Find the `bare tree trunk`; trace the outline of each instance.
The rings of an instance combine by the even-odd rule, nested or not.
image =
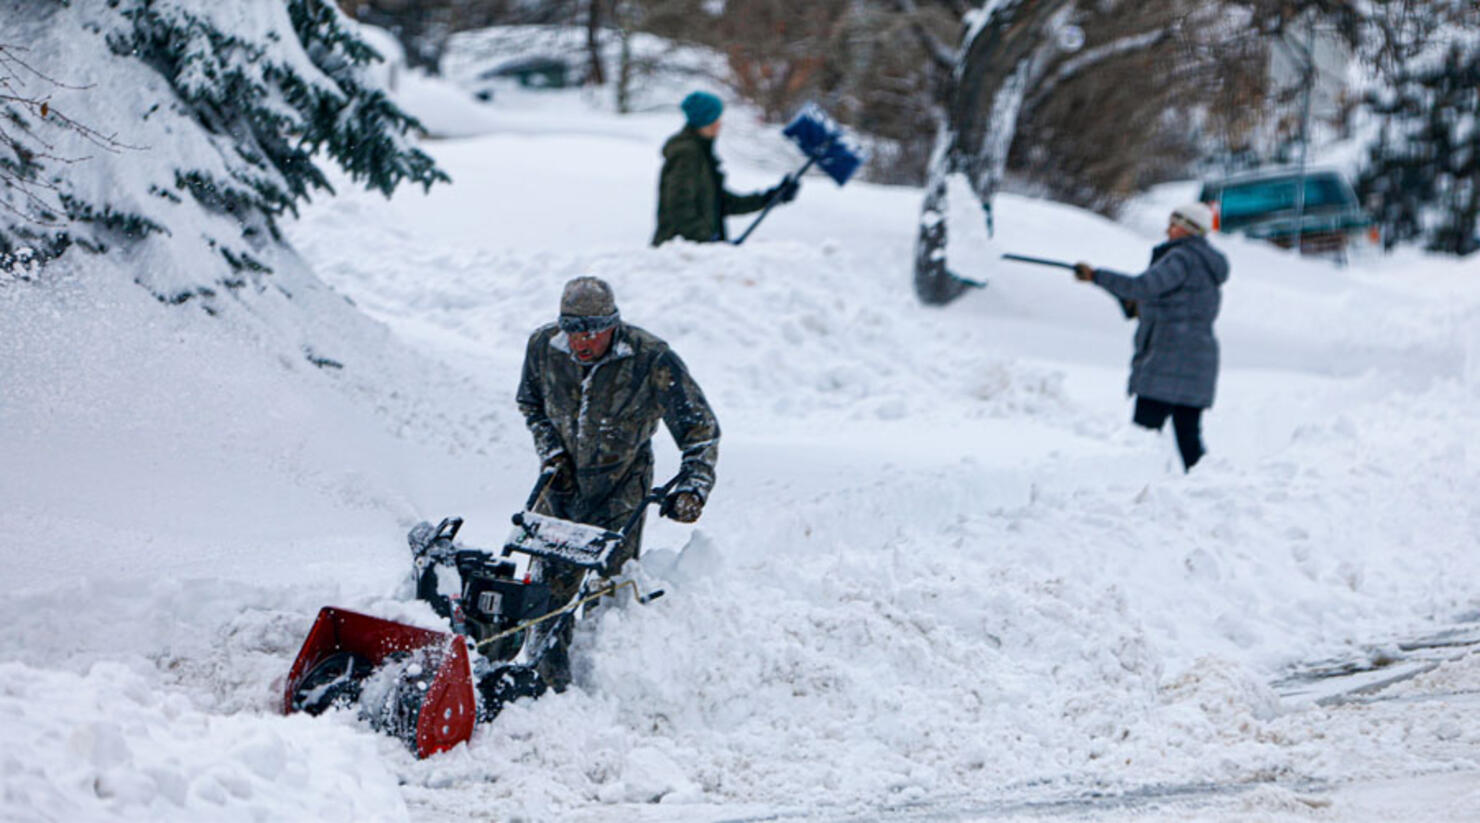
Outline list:
[[[633,75],[634,70],[631,40],[634,33],[629,21],[625,0],[616,0],[613,15],[619,41],[619,49],[615,101],[618,113],[625,114],[631,111]]]
[[[588,60],[587,74],[585,80],[588,84],[600,86],[605,84],[605,72],[600,49],[599,36],[600,32],[603,3],[607,0],[588,0],[586,27]]]
[[[947,179],[951,174],[964,173],[990,221],[992,200],[1002,177],[1024,95],[1035,79],[1032,75],[1045,51],[1054,48],[1052,25],[1063,14],[1072,9],[1073,0],[1008,0],[997,7],[988,19],[971,27],[964,37],[954,77],[938,129],[936,147],[930,165],[917,238],[914,266],[914,285],[919,300],[930,305],[945,305],[973,286],[950,271],[947,264]]]

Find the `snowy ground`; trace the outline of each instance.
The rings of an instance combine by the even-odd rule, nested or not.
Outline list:
[[[944,310],[919,307],[908,287],[918,192],[814,179],[743,248],[648,247],[660,140],[677,124],[675,112],[611,117],[573,94],[501,96],[485,136],[428,144],[455,184],[386,201],[354,192],[314,205],[290,231],[314,272],[336,290],[249,296],[222,317],[159,305],[124,272],[95,265],[31,286],[0,284],[0,570],[9,584],[0,599],[2,819],[649,820],[1471,820],[1480,818],[1480,654],[1471,653],[1479,619],[1480,265],[1406,255],[1344,270],[1222,237],[1234,266],[1219,327],[1225,363],[1218,404],[1205,421],[1210,458],[1183,477],[1170,440],[1131,429],[1123,386],[1131,330],[1108,297],[1061,272],[993,263],[999,249],[1139,269],[1175,189],[1150,197],[1122,226],[1057,204],[1007,196],[998,205],[998,239],[958,249],[956,268],[993,284]],[[422,762],[348,716],[281,718],[274,710],[281,680],[317,608],[329,603],[426,623],[430,612],[396,599],[408,566],[403,534],[415,520],[463,514],[468,544],[496,544],[534,476],[534,453],[511,403],[525,336],[553,315],[562,282],[584,272],[612,280],[625,317],[671,341],[707,392],[724,426],[718,490],[698,527],[653,523],[643,573],[670,594],[648,607],[608,608],[579,635],[577,689],[509,710],[464,747]],[[737,190],[771,184],[791,160],[779,138],[736,115],[721,145]],[[1335,681],[1306,678],[1323,663],[1377,671]],[[1450,628],[1456,645],[1404,648]],[[316,368],[303,357],[307,346],[343,367]],[[676,460],[660,434],[659,474]]]

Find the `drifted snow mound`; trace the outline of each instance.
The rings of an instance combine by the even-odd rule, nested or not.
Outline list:
[[[174,574],[254,577],[264,569],[261,542],[312,542],[371,524],[384,529],[423,515],[414,480],[454,455],[477,461],[502,437],[503,426],[478,411],[479,388],[465,377],[404,349],[395,339],[300,267],[273,275],[293,296],[275,290],[242,298],[230,312],[213,317],[192,307],[164,307],[110,266],[50,266],[47,283],[0,288],[5,331],[0,337],[0,378],[7,387],[0,438],[8,455],[28,471],[0,473],[0,489],[10,502],[0,514],[0,529],[13,536],[34,532],[42,523],[62,548],[32,546],[7,555],[6,564],[17,580],[43,582],[48,571],[70,574],[157,573],[136,563],[142,557]],[[275,569],[286,580],[327,558],[310,551],[296,567]],[[449,407],[439,398],[456,395],[471,398],[465,407]]]
[[[492,478],[505,426],[482,410],[499,404],[469,378],[412,352],[300,267],[272,275],[291,289],[244,296],[221,315],[162,304],[111,266],[49,266],[38,283],[0,284],[0,451],[6,455],[0,476],[0,575],[7,582],[0,604],[0,721],[8,741],[1,759],[4,819],[403,820],[405,805],[381,759],[388,740],[359,733],[351,718],[323,723],[275,717],[282,678],[317,609],[329,603],[372,609],[406,574],[405,529],[418,519],[473,509]],[[468,399],[456,408],[441,402],[450,395]]]
[[[115,662],[99,662],[80,675],[7,662],[0,665],[0,710],[6,714],[7,751],[3,758],[7,815],[17,820],[147,819],[159,820],[208,819],[224,821],[310,819],[330,821],[390,820],[404,818],[407,809],[391,774],[378,762],[376,741],[338,723],[311,724],[305,717],[267,727],[252,715],[205,712],[193,706],[185,693],[159,689],[152,675]]]
[[[291,249],[275,255],[267,285],[222,294],[212,315],[196,302],[167,306],[135,282],[156,258],[178,252],[159,239],[145,257],[73,254],[34,273],[30,283],[0,277],[0,543],[0,623],[0,723],[8,739],[0,758],[0,819],[404,820],[405,804],[382,758],[395,741],[361,734],[350,716],[322,723],[276,717],[282,678],[317,609],[329,603],[372,609],[407,573],[404,533],[411,523],[513,495],[485,491],[497,478],[508,426],[487,412],[504,401],[470,376],[417,353],[313,275]],[[188,249],[170,259],[190,270]]]
[[[647,571],[670,595],[649,606],[608,607],[578,634],[576,690],[509,710],[459,754],[400,768],[414,807],[450,813],[470,798],[537,819],[577,813],[615,818],[649,803],[763,808],[876,807],[952,797],[1032,797],[1082,786],[1249,780],[1298,770],[1311,751],[1267,731],[1280,709],[1264,684],[1285,662],[1423,618],[1461,613],[1469,599],[1466,522],[1444,514],[1468,506],[1462,441],[1476,430],[1458,376],[1455,313],[1415,284],[1360,271],[1342,272],[1220,237],[1236,263],[1224,322],[1225,394],[1208,422],[1213,457],[1184,479],[1167,442],[1128,428],[1123,396],[1130,329],[1108,298],[1057,271],[1007,267],[979,255],[993,285],[944,312],[917,306],[907,288],[912,193],[865,186],[843,193],[815,185],[741,249],[678,243],[642,249],[648,171],[602,161],[639,156],[624,143],[560,136],[557,147],[506,136],[446,148],[451,172],[470,187],[380,209],[358,197],[312,215],[297,239],[328,279],[417,345],[477,368],[512,393],[529,330],[554,318],[562,283],[584,273],[610,280],[625,318],[666,338],[689,364],[724,426],[718,486],[697,535],[650,520]],[[1151,243],[1106,220],[1055,204],[1005,196],[997,219],[1004,250],[1056,249],[1134,271]],[[485,195],[478,181],[493,169],[540,192],[516,203]],[[1452,573],[1439,577],[1390,550],[1396,541]],[[659,479],[674,461],[660,433]],[[1391,496],[1396,477],[1422,494]]]
[[[811,812],[839,816],[919,804],[1035,800],[1091,790],[1309,776],[1324,728],[1290,731],[1264,686],[1283,665],[1473,607],[1473,510],[1472,448],[1480,421],[1461,375],[1462,319],[1477,303],[1473,279],[1333,271],[1238,242],[1224,326],[1224,394],[1209,421],[1210,459],[1183,478],[1165,440],[1128,429],[1123,391],[1130,330],[1103,294],[1034,268],[982,271],[993,285],[943,312],[916,306],[907,283],[918,192],[812,183],[740,250],[679,244],[646,249],[661,122],[639,143],[588,110],[568,122],[542,116],[539,135],[505,134],[437,146],[458,186],[392,201],[354,195],[314,208],[291,234],[325,286],[252,299],[226,319],[162,308],[113,271],[1,292],[0,379],[20,389],[0,406],[0,448],[27,468],[0,472],[4,579],[23,581],[0,597],[3,727],[26,730],[18,755],[6,751],[5,797],[20,816],[65,805],[80,817],[221,818],[340,807],[352,819],[512,818],[698,820]],[[512,401],[527,334],[554,317],[562,283],[587,272],[612,280],[625,318],[671,341],[715,405],[724,430],[717,488],[698,530],[650,519],[643,582],[669,591],[649,606],[607,602],[577,634],[575,689],[512,707],[466,746],[424,762],[346,716],[282,719],[273,708],[282,677],[318,606],[336,604],[429,625],[428,610],[386,599],[406,575],[405,521],[465,513],[470,544],[494,545],[533,478],[535,460]],[[1089,258],[1133,271],[1150,241],[1069,207],[1005,196],[997,218],[1007,249]],[[264,776],[262,750],[305,767]],[[771,172],[734,167],[737,188],[766,183]],[[1470,754],[1446,752],[1415,764],[1461,768]],[[42,686],[75,712],[46,715]],[[658,477],[676,461],[660,433]],[[1339,775],[1345,761],[1328,755],[1316,776]],[[222,751],[218,733],[261,744]]]
[[[652,251],[609,250],[600,246],[571,254],[449,246],[419,226],[391,224],[358,248],[333,245],[330,232],[300,232],[294,237],[329,279],[370,313],[398,327],[412,339],[454,357],[488,364],[512,391],[528,333],[556,316],[561,286],[569,278],[589,273],[612,283],[623,318],[668,340],[690,367],[722,417],[765,418],[765,427],[815,426],[817,419],[893,421],[961,417],[1020,416],[1028,412],[1045,420],[1068,420],[1061,374],[990,348],[992,329],[955,326],[942,335],[940,313],[913,305],[894,282],[877,278],[877,256],[884,242],[859,246],[827,239],[809,243],[787,240],[758,244],[755,252],[677,242]],[[361,197],[316,218],[316,226],[341,229],[373,212]],[[489,204],[478,208],[507,208],[509,204]]]

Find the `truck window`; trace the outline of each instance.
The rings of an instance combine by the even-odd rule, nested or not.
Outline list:
[[[1225,186],[1222,192],[1221,211],[1225,221],[1295,209],[1297,177],[1285,177],[1273,179]],[[1339,179],[1332,175],[1316,175],[1305,178],[1305,208],[1310,209],[1329,207],[1346,207],[1351,205],[1346,191]]]

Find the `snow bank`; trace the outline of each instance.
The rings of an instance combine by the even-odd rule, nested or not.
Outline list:
[[[1130,331],[1108,298],[1058,272],[1006,265],[993,252],[1013,249],[1137,270],[1154,238],[1061,205],[1003,196],[995,248],[962,249],[963,272],[992,282],[945,311],[917,306],[907,283],[918,192],[812,181],[742,249],[675,244],[648,250],[659,141],[676,124],[667,117],[610,119],[557,95],[494,135],[434,146],[457,185],[388,202],[355,192],[310,210],[292,238],[330,288],[256,300],[230,318],[164,309],[115,272],[81,271],[43,285],[0,285],[0,453],[18,456],[0,469],[0,570],[18,585],[0,595],[0,694],[6,815],[233,819],[306,808],[352,819],[443,819],[476,809],[498,818],[683,820],[1015,808],[1081,794],[1212,783],[1235,786],[1473,769],[1474,724],[1448,706],[1417,725],[1401,712],[1292,705],[1268,686],[1286,667],[1461,618],[1477,606],[1473,323],[1480,293],[1468,267],[1420,257],[1345,272],[1223,237],[1234,264],[1221,333],[1225,367],[1218,405],[1206,419],[1210,458],[1184,478],[1167,437],[1131,430],[1123,390]],[[625,318],[670,340],[712,400],[725,429],[717,490],[698,528],[651,522],[643,574],[670,594],[648,606],[609,604],[579,632],[575,689],[511,709],[458,750],[424,761],[346,717],[280,718],[274,708],[282,677],[317,607],[331,603],[430,625],[427,609],[391,599],[407,568],[403,532],[413,519],[463,513],[470,545],[495,544],[534,476],[535,456],[511,403],[525,337],[553,315],[563,281],[586,272],[612,280]],[[1300,814],[1294,791],[1274,786],[1242,801],[1248,814]],[[736,189],[768,183],[774,168],[735,162]],[[1456,662],[1420,686],[1430,696],[1472,664]],[[660,435],[659,475],[677,461]],[[344,368],[313,366],[303,346]]]
[[[327,821],[375,821],[404,819],[407,809],[391,774],[377,761],[378,742],[342,724],[314,723],[300,717],[266,725],[254,714],[207,713],[193,708],[185,695],[177,691],[159,692],[153,671],[136,671],[121,663],[99,662],[81,675],[0,662],[0,712],[6,716],[8,751],[4,756],[6,806],[20,819],[48,820],[121,819],[246,821],[308,818]]]
[[[568,133],[538,140],[503,134],[440,153],[465,188],[393,204],[372,253],[345,254],[327,231],[299,233],[307,254],[359,303],[428,349],[475,361],[512,387],[527,330],[552,315],[564,279],[593,272],[613,282],[625,317],[667,338],[688,362],[726,425],[719,489],[698,533],[655,522],[649,563],[671,594],[650,608],[609,611],[583,639],[580,691],[514,710],[475,737],[467,756],[407,768],[415,802],[441,809],[437,785],[475,785],[479,800],[543,820],[587,805],[621,817],[648,801],[724,809],[907,804],[940,797],[1027,796],[1096,781],[1112,786],[1255,780],[1259,774],[1302,774],[1317,745],[1312,731],[1296,745],[1271,732],[1286,710],[1266,684],[1284,665],[1462,614],[1475,600],[1471,546],[1474,472],[1465,461],[1478,420],[1465,406],[1463,320],[1478,296],[1457,265],[1424,259],[1387,268],[1340,270],[1236,239],[1217,238],[1235,260],[1221,332],[1226,366],[1220,403],[1207,420],[1211,459],[1183,479],[1168,442],[1130,429],[1122,396],[1130,331],[1108,298],[1058,272],[1003,264],[995,254],[1009,249],[1138,270],[1155,238],[1060,205],[1004,196],[994,243],[952,255],[992,287],[943,312],[914,305],[906,283],[916,192],[813,184],[742,250],[680,244],[644,252],[657,162],[627,140]],[[322,228],[364,218],[364,204],[342,203],[311,218]],[[509,203],[485,193],[512,183],[531,195]],[[1365,760],[1363,775],[1400,773],[1406,765]],[[404,274],[427,259],[437,283]],[[650,819],[695,819],[693,808]]]

